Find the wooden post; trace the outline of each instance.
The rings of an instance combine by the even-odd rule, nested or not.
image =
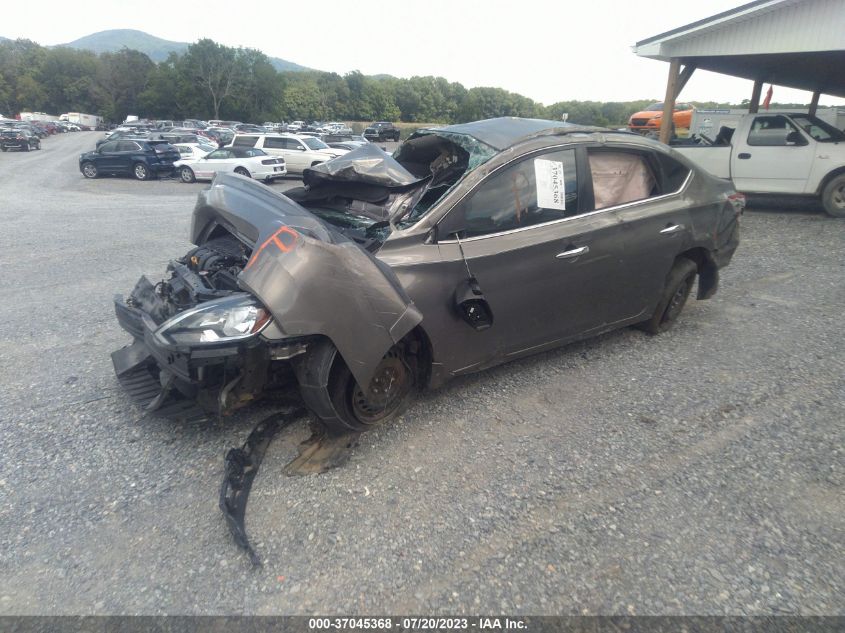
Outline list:
[[[817,111],[818,104],[819,102],[820,90],[814,91],[809,109],[809,116],[815,116]]]
[[[672,124],[672,120],[679,79],[681,61],[677,58],[671,58],[670,65],[660,130],[659,139],[663,144],[668,144],[671,138]]]
[[[762,92],[763,82],[760,80],[755,80],[754,84],[748,112],[751,113],[757,113],[759,110],[760,97]]]

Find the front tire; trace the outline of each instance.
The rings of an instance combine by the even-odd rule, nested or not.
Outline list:
[[[367,389],[361,388],[338,353],[329,376],[327,389],[335,409],[345,428],[331,428],[332,431],[343,432],[368,430],[392,420],[401,415],[413,399],[417,388],[417,369],[416,357],[409,354],[405,344],[400,343],[389,350],[381,360]]]
[[[688,298],[695,281],[697,273],[697,265],[692,261],[683,257],[679,257],[667,277],[662,297],[650,319],[637,325],[641,329],[652,335],[657,335],[670,329],[680,314]]]
[[[91,179],[98,177],[98,171],[97,166],[90,162],[87,162],[82,165],[82,172],[85,177]]]
[[[196,181],[195,175],[193,171],[190,167],[184,166],[180,169],[180,180],[184,183],[192,183]]]
[[[840,174],[832,179],[825,187],[821,199],[826,212],[833,217],[845,218],[845,174]]]
[[[136,163],[133,167],[133,174],[136,179],[141,181],[148,180],[150,176],[150,172],[148,167],[142,163]]]

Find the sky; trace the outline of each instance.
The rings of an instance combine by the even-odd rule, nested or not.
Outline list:
[[[519,0],[353,0],[323,0],[318,3],[256,2],[244,4],[213,0],[192,4],[186,18],[171,0],[147,0],[141,4],[124,0],[75,0],[69,12],[67,0],[38,0],[38,15],[60,15],[62,19],[32,19],[31,7],[23,2],[10,2],[3,8],[0,35],[11,38],[27,38],[46,46],[65,43],[98,31],[122,28],[138,29],[167,40],[192,42],[205,36],[228,46],[244,46],[312,68],[342,74],[356,69],[365,74],[388,74],[400,77],[439,75],[468,87],[493,86],[519,93],[547,105],[566,100],[624,101],[640,99],[663,100],[669,64],[637,57],[630,48],[638,41],[743,4],[736,0],[659,3],[616,0],[557,1]],[[752,81],[696,70],[680,97],[682,101],[738,102],[751,96]],[[811,93],[775,86],[773,102],[809,103]],[[821,105],[845,105],[845,99],[822,95]]]

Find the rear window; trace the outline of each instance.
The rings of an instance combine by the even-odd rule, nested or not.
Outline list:
[[[257,136],[238,135],[234,137],[233,146],[242,147],[254,147],[259,137]]]

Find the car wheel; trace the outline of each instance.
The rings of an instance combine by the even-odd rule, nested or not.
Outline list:
[[[29,152],[31,149],[29,143],[27,142],[24,147],[23,146],[24,151]]]
[[[36,144],[36,150],[41,150],[41,144],[39,140]]]
[[[252,178],[249,172],[246,168],[241,167],[237,167],[236,169],[235,167],[234,173],[244,176],[248,178]]]
[[[669,329],[674,323],[684,307],[695,281],[697,273],[697,265],[692,261],[681,256],[675,262],[667,278],[662,297],[650,319],[641,323],[636,326],[654,336]]]
[[[394,142],[398,142],[400,139],[400,133],[398,132],[397,131],[394,135]]]
[[[400,343],[389,350],[377,367],[369,387],[365,390],[360,387],[339,354],[335,356],[335,361],[329,376],[328,391],[335,409],[339,415],[346,428],[332,429],[341,432],[368,430],[396,418],[408,407],[416,392],[417,382],[416,359],[407,353],[406,344]]]
[[[147,180],[150,174],[147,166],[142,163],[136,163],[133,168],[133,174],[136,179],[141,180]]]
[[[193,171],[190,167],[184,166],[180,170],[180,178],[182,182],[187,183],[192,183],[196,181],[195,175]]]
[[[82,165],[82,172],[85,177],[92,179],[98,177],[98,170],[95,164],[91,162],[87,162]]]
[[[826,212],[833,217],[845,218],[845,174],[840,174],[832,179],[826,186],[822,195],[822,202]]]

